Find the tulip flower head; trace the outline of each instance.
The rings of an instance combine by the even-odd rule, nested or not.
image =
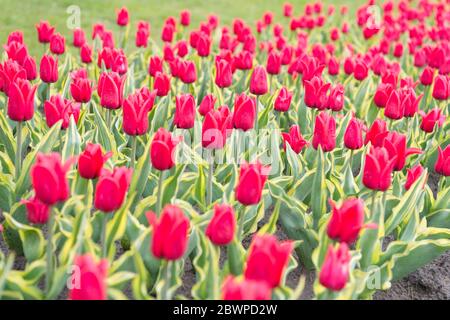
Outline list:
[[[335,249],[330,243],[330,245],[326,254],[324,262],[321,268],[319,276],[319,280],[320,284],[330,290],[335,291],[340,291],[345,287],[349,277],[349,264],[351,257],[346,243],[342,243]]]
[[[154,168],[161,171],[168,170],[172,168],[175,164],[175,149],[180,139],[174,138],[170,132],[163,128],[159,128],[154,137],[152,141],[150,151],[151,161]]]
[[[94,202],[95,208],[105,213],[111,213],[119,209],[122,205],[131,180],[132,170],[125,167],[118,167],[111,171],[103,168],[95,189]]]
[[[95,179],[99,177],[106,161],[112,156],[112,152],[108,152],[103,154],[102,150],[101,145],[88,142],[83,152],[79,155],[78,160],[78,171],[81,177],[88,179]]]
[[[234,278],[233,276],[228,276],[225,280],[222,289],[222,296],[223,300],[271,300],[271,289],[265,282],[261,281]]]
[[[107,283],[106,285],[108,261],[104,259],[97,263],[89,253],[81,256],[77,256],[74,261],[74,264],[80,272],[74,272],[72,276],[73,278],[71,283],[77,283],[78,285],[74,286],[69,292],[69,300],[107,300]]]
[[[238,183],[235,190],[236,198],[239,202],[245,206],[254,205],[259,203],[261,199],[262,192],[269,172],[271,167],[265,167],[259,162],[249,164],[246,162],[242,162],[240,169],[240,174]]]
[[[235,214],[233,208],[229,205],[224,204],[222,205],[217,205],[217,203],[214,207],[214,211],[213,216],[208,225],[205,232],[206,236],[216,245],[222,246],[230,244],[234,237],[236,229],[236,219]]]

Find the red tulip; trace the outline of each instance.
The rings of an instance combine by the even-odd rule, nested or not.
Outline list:
[[[391,184],[392,176],[392,172],[396,164],[397,158],[396,156],[390,157],[390,156],[386,148],[382,147],[372,147],[366,155],[364,167],[363,178],[362,180],[364,185],[368,188],[373,190],[386,191]]]
[[[20,202],[26,206],[27,216],[27,220],[32,223],[35,224],[46,224],[48,220],[50,212],[49,207],[38,199],[39,198],[35,197],[34,198],[27,200],[23,200]]]
[[[58,79],[58,61],[57,57],[54,57],[50,55],[43,55],[40,64],[40,77],[43,82],[48,83],[55,83]]]
[[[447,177],[450,176],[450,145],[443,150],[439,145],[438,150],[438,156],[434,168],[436,173]]]
[[[200,32],[198,40],[196,46],[197,52],[200,57],[205,57],[209,56],[211,48],[211,43],[212,41],[209,35],[203,32]]]
[[[86,43],[81,47],[80,52],[80,58],[82,62],[88,64],[92,62],[92,48]]]
[[[162,211],[161,216],[158,220],[153,212],[147,213],[148,220],[153,227],[153,234],[151,246],[151,252],[156,258],[170,260],[179,260],[184,254],[186,252],[188,240],[188,232],[190,225],[189,220],[180,208],[174,205],[166,205]]]
[[[422,72],[420,76],[420,80],[421,84],[425,86],[429,86],[433,83],[434,73],[433,69],[429,67],[426,67]]]
[[[126,77],[127,76],[121,76],[115,72],[103,72],[100,76],[98,83],[98,88],[97,90],[100,97],[100,102],[103,107],[109,109],[117,109],[121,107],[123,102],[123,93]]]
[[[301,152],[301,151],[308,143],[303,137],[301,134],[300,129],[298,125],[292,125],[290,129],[289,133],[282,133],[283,141],[283,146],[286,151],[286,143],[288,143],[293,151],[298,154]]]
[[[7,54],[8,58],[13,60],[22,65],[24,60],[28,55],[28,52],[26,46],[22,43],[15,41],[12,42],[4,46],[5,51]]]
[[[188,44],[186,40],[181,40],[176,43],[175,48],[178,56],[182,58],[186,56],[189,52]]]
[[[253,164],[249,164],[244,161],[241,165],[240,170],[240,174],[238,183],[235,190],[236,195],[236,199],[242,204],[246,206],[258,204],[260,202],[262,193],[268,174],[270,170],[270,167],[264,167],[261,163],[257,162]]]
[[[113,58],[111,66],[111,70],[118,73],[119,75],[123,75],[127,72],[128,68],[128,64],[126,56],[122,50],[114,50],[113,53]]]
[[[433,98],[434,98],[438,100],[446,100],[449,98],[450,94],[450,87],[449,80],[446,76],[442,75],[437,75],[439,76],[436,76],[434,81],[433,94],[432,92]]]
[[[99,177],[104,164],[112,154],[112,152],[108,152],[105,154],[102,153],[101,145],[88,142],[86,146],[84,151],[79,155],[78,160],[78,171],[81,177],[88,179],[95,179]]]
[[[92,37],[93,41],[96,37],[102,38],[105,31],[105,26],[101,23],[97,23],[93,25],[92,30]]]
[[[203,148],[214,149],[222,149],[225,145],[227,137],[227,130],[231,128],[232,120],[228,107],[223,106],[216,110],[210,110],[206,115],[202,127],[202,144]]]
[[[286,17],[291,17],[293,12],[293,7],[291,3],[287,3],[283,4],[283,15]]]
[[[96,209],[106,213],[111,213],[119,209],[122,205],[131,180],[132,170],[125,167],[116,167],[112,172],[108,170],[104,169],[102,171],[95,189],[94,205]]]
[[[357,61],[354,68],[354,75],[355,79],[361,81],[368,77],[368,68],[366,64],[362,61]]]
[[[194,97],[190,94],[183,94],[176,97],[176,108],[174,117],[173,121],[177,128],[186,129],[194,128],[196,110],[196,106]]]
[[[237,69],[242,70],[248,70],[252,69],[253,65],[253,58],[252,54],[248,51],[243,50],[235,56],[234,60],[234,64]]]
[[[229,205],[224,204],[222,205],[217,205],[217,203],[214,207],[214,214],[207,227],[205,233],[208,238],[216,245],[220,246],[224,245],[228,245],[233,240],[236,229],[236,219],[235,214],[233,208]]]
[[[363,139],[362,135],[363,127],[363,123],[357,119],[353,117],[352,118],[349,123],[344,134],[344,142],[345,146],[349,149],[354,150],[360,149],[363,145]]]
[[[51,153],[47,155],[39,153],[36,158],[36,162],[31,168],[30,173],[33,187],[36,197],[42,202],[49,206],[53,205],[59,202],[65,201],[69,196],[69,187],[66,174],[71,165],[72,161],[68,161],[62,164],[59,153]]]
[[[266,65],[267,73],[268,73],[272,75],[276,75],[280,73],[281,69],[281,55],[273,51],[269,54],[267,61],[267,67]]]
[[[84,32],[83,29],[79,28],[75,28],[73,32],[73,45],[78,48],[81,48],[86,42],[86,37]]]
[[[339,70],[340,66],[339,62],[336,57],[332,57],[329,59],[328,66],[328,73],[331,75],[337,75],[339,74]]]
[[[239,129],[246,131],[252,129],[254,125],[256,114],[256,105],[254,99],[242,93],[236,96],[234,104],[234,109],[233,116],[232,120],[234,128]]]
[[[271,288],[264,282],[245,279],[239,280],[233,276],[229,276],[225,279],[222,290],[222,294],[223,300],[271,300]]]
[[[419,104],[423,96],[423,94],[416,96],[414,89],[410,87],[409,89],[403,88],[402,91],[402,98],[403,112],[403,116],[411,118],[418,112]]]
[[[293,244],[291,241],[279,242],[275,236],[267,234],[257,234],[254,237],[249,249],[249,252],[244,273],[245,278],[249,280],[254,280],[264,282],[271,288],[275,288],[280,285],[283,273],[287,266],[288,265],[289,257],[293,249]]]
[[[174,35],[175,31],[175,26],[171,24],[167,24],[167,22],[163,27],[162,31],[161,38],[163,42],[168,42],[168,43],[172,42]]]
[[[106,29],[103,33],[101,38],[102,42],[102,47],[104,48],[108,48],[112,49],[115,47],[114,40],[114,36],[112,32],[113,31],[106,31]]]
[[[61,129],[67,129],[69,125],[70,118],[72,115],[77,124],[80,113],[80,106],[66,99],[59,95],[54,96],[50,97],[50,99],[45,101],[44,106],[45,119],[48,127],[52,127],[56,123],[61,120],[63,120],[61,127]]]
[[[180,12],[180,24],[184,26],[189,26],[190,24],[190,22],[191,14],[189,10],[184,10]]]
[[[390,96],[394,89],[392,85],[390,84],[381,83],[377,88],[377,89],[374,96],[374,103],[375,103],[377,107],[381,108],[385,108],[385,107]]]
[[[330,290],[335,291],[340,291],[345,287],[349,277],[349,265],[351,257],[346,243],[341,243],[335,250],[331,244],[330,244],[320,271],[319,280],[322,285]]]
[[[107,269],[108,263],[106,259],[101,260],[99,263],[96,263],[93,257],[89,254],[84,254],[86,255],[76,257],[74,262],[77,272],[73,272],[71,283],[75,283],[80,284],[70,289],[69,294],[69,300],[107,300],[107,286],[106,282],[107,278]]]
[[[224,59],[217,59],[215,65],[216,63],[216,73],[215,82],[217,86],[221,88],[225,88],[231,86],[232,84],[233,76],[231,66],[231,64]]]
[[[77,102],[82,103],[86,103],[91,100],[92,90],[93,90],[92,81],[87,78],[87,71],[84,69],[79,69],[83,72],[72,73],[72,78],[70,86],[70,91],[73,99]]]
[[[349,57],[344,60],[344,72],[348,75],[349,75],[353,74],[354,70],[354,64],[352,58]]]
[[[328,99],[328,108],[333,111],[337,112],[342,110],[344,106],[344,89],[343,85],[339,84],[335,85],[337,86],[331,87],[330,86],[330,91]]]
[[[397,90],[393,90],[386,103],[386,105],[384,115],[389,118],[395,120],[401,119],[403,117],[404,111],[404,106],[402,103],[401,99],[400,94]]]
[[[257,66],[254,70],[251,76],[250,83],[250,91],[252,94],[259,95],[263,95],[267,93],[268,91],[268,87],[267,76],[265,68],[261,66]]]
[[[122,27],[128,25],[129,21],[129,15],[128,11],[126,7],[122,7],[121,9],[117,11],[117,16],[116,23],[120,26]]]
[[[281,112],[286,112],[288,111],[291,104],[292,96],[293,96],[293,92],[289,91],[286,87],[282,87],[277,96],[274,103],[274,110]]]
[[[424,168],[419,164],[407,170],[407,173],[405,187],[406,190],[409,190],[410,188],[414,183],[422,174],[424,170]]]
[[[64,53],[65,51],[65,39],[62,35],[58,33],[55,33],[51,36],[50,41],[50,50],[53,54],[60,55]]]
[[[11,44],[10,43],[15,41],[20,43],[24,43],[23,38],[23,32],[19,30],[11,32],[8,36],[7,43],[7,44]]]
[[[197,73],[196,68],[194,62],[190,61],[185,61],[181,64],[180,77],[181,81],[186,84],[194,83],[197,79]]]
[[[332,208],[332,212],[330,220],[327,227],[327,233],[330,238],[349,244],[353,243],[357,239],[362,228],[372,228],[377,227],[374,224],[364,225],[364,204],[361,199],[351,198],[342,203],[342,205],[338,208],[334,202],[330,199],[329,203]]]
[[[27,121],[32,119],[34,114],[34,100],[37,87],[36,85],[32,86],[28,80],[18,79],[9,85],[9,94],[7,108],[7,113],[9,118],[14,121]]]
[[[53,35],[55,28],[50,25],[47,21],[40,21],[40,23],[36,25],[36,29],[38,33],[38,41],[41,43],[49,43],[52,35]]]
[[[327,94],[329,87],[330,89],[331,84],[329,83],[324,84],[322,78],[315,76],[310,80],[303,80],[305,90],[304,97],[304,101],[306,105],[311,108],[316,108],[320,110],[325,109],[328,103],[328,98]]]
[[[445,116],[439,108],[435,108],[431,110],[426,114],[422,111],[418,111],[422,118],[422,121],[420,127],[425,132],[429,133],[433,132],[434,128],[436,124],[441,128],[444,123],[446,118]]]
[[[136,32],[135,39],[135,43],[136,47],[141,48],[147,48],[148,45],[149,33],[148,31],[142,28],[138,28]]]
[[[161,171],[171,169],[175,164],[174,160],[175,155],[174,154],[176,145],[178,144],[179,140],[172,137],[172,134],[163,128],[159,128],[154,137],[151,144],[150,154],[151,156],[151,161],[154,168]]]
[[[158,72],[163,72],[163,60],[158,56],[152,56],[151,58],[150,56],[148,72],[150,76],[155,77]]]
[[[376,119],[373,123],[370,129],[367,131],[364,144],[366,145],[370,142],[373,145],[377,146],[381,146],[382,142],[389,132],[387,129],[387,125],[386,122],[380,119]]]
[[[14,83],[18,79],[22,79],[26,80],[27,77],[25,69],[19,65],[16,61],[10,59],[1,64],[0,65],[0,91],[3,91],[8,97],[10,84]]]
[[[318,149],[319,144],[324,152],[332,151],[335,147],[336,141],[336,125],[335,120],[333,117],[322,111],[316,118],[315,121],[314,131],[312,144],[315,149]]]
[[[204,116],[210,111],[214,109],[214,106],[217,99],[212,94],[208,94],[203,98],[202,102],[201,102],[198,110],[201,115]]]
[[[385,137],[383,141],[383,145],[388,152],[391,158],[396,157],[396,162],[394,168],[395,171],[399,171],[403,169],[404,165],[405,165],[406,159],[409,155],[422,153],[422,150],[417,148],[407,148],[406,136],[402,134],[392,131]]]
[[[142,135],[146,133],[148,129],[148,114],[153,107],[154,101],[156,96],[156,92],[155,90],[151,92],[145,87],[132,94],[124,101],[123,106],[123,129],[126,134],[132,136]]]
[[[170,76],[160,72],[157,72],[155,76],[154,88],[157,92],[157,96],[159,97],[166,96],[170,90],[170,80],[171,80]]]
[[[22,66],[25,70],[27,75],[27,79],[31,81],[36,79],[37,77],[37,70],[36,63],[33,57],[29,56],[26,56],[24,60]]]

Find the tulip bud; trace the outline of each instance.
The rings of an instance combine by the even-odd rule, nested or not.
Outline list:
[[[334,291],[338,291],[342,290],[345,286],[348,280],[349,274],[349,264],[351,257],[346,243],[341,243],[335,250],[331,244],[330,244],[320,271],[319,277],[319,281],[322,285],[330,290]]]
[[[151,58],[150,56],[148,72],[150,76],[155,77],[158,72],[163,72],[163,60],[158,56],[152,56]]]
[[[261,199],[262,192],[267,178],[270,167],[263,167],[261,163],[257,162],[253,164],[249,164],[244,161],[241,165],[240,170],[240,174],[238,183],[235,190],[236,198],[239,202],[245,206],[254,205],[259,203]]]
[[[60,55],[64,53],[65,51],[65,39],[61,34],[57,33],[56,33],[52,35],[50,41],[50,50],[53,54]]]
[[[265,282],[249,280],[245,279],[239,280],[231,276],[229,276],[225,279],[222,291],[223,300],[271,300],[271,289]]]
[[[111,213],[119,209],[122,205],[131,180],[132,170],[125,167],[118,167],[111,171],[104,169],[102,171],[95,189],[94,204],[95,208],[105,213]]]
[[[335,56],[331,57],[328,63],[328,73],[331,75],[337,75],[339,74],[339,70],[340,66],[339,61],[334,57]]]
[[[37,77],[37,70],[36,63],[33,57],[29,56],[26,56],[24,60],[22,66],[25,70],[27,75],[27,80],[29,80],[31,81],[36,79]]]
[[[104,108],[111,109],[117,109],[121,107],[123,102],[123,93],[126,77],[127,76],[121,76],[115,72],[105,72],[100,75],[97,91],[100,97],[100,103]]]
[[[176,108],[174,117],[173,121],[177,128],[185,129],[189,129],[194,127],[195,119],[195,111],[196,106],[194,97],[190,94],[185,94],[176,97]]]
[[[90,101],[91,99],[92,92],[93,90],[92,81],[83,76],[80,76],[76,74],[72,74],[72,78],[70,86],[70,91],[73,99],[77,102],[82,103],[86,103]],[[85,69],[80,69],[83,70]]]
[[[292,97],[294,92],[288,91],[288,89],[284,87],[282,87],[277,96],[274,103],[274,110],[281,112],[286,112],[288,111],[291,104]]]
[[[29,81],[18,78],[15,82],[11,83],[9,86],[9,94],[7,108],[7,113],[9,118],[14,121],[27,121],[32,119],[34,114],[34,103],[35,93],[37,89],[36,85],[32,86]]]
[[[224,106],[219,108],[219,110],[212,110],[207,113],[204,119],[202,127],[202,144],[203,148],[214,149],[222,149],[225,145],[227,137],[227,130],[231,128],[232,120],[228,107]]]
[[[283,146],[286,151],[286,143],[288,143],[293,151],[298,154],[300,153],[304,146],[308,145],[308,143],[303,137],[301,134],[300,129],[298,125],[292,125],[290,129],[289,133],[282,133],[283,141]]]
[[[155,90],[151,92],[145,87],[132,94],[126,98],[123,104],[123,129],[125,133],[131,136],[143,135],[147,132],[148,128],[148,114],[153,107],[154,101],[156,96],[156,92]]]
[[[36,162],[31,168],[30,172],[32,184],[37,199],[49,206],[53,205],[59,202],[65,201],[69,195],[69,187],[66,174],[70,167],[72,161],[68,161],[62,164],[60,155],[57,153],[53,153],[46,155],[39,153],[36,158]]]
[[[331,87],[330,92],[328,99],[328,108],[333,111],[337,112],[342,110],[344,106],[344,87],[340,84],[335,85],[337,86]]]
[[[217,86],[221,88],[225,88],[231,86],[233,77],[231,66],[231,64],[224,59],[220,59],[216,60],[216,73],[215,82]]]
[[[382,142],[389,132],[387,129],[387,125],[386,122],[380,119],[376,119],[372,124],[372,125],[368,131],[367,131],[364,144],[366,145],[370,142],[372,145],[377,146],[381,146]]]
[[[188,239],[189,221],[180,208],[174,205],[166,205],[163,210],[158,221],[155,214],[151,212],[146,214],[153,228],[153,236],[151,246],[151,252],[156,258],[170,260],[177,260],[181,258],[186,251]]]
[[[212,242],[216,245],[220,246],[224,245],[228,245],[233,240],[236,229],[236,219],[234,211],[232,207],[226,204],[222,205],[217,205],[217,203],[214,207],[214,214],[207,227],[205,233]]]
[[[157,96],[160,97],[166,96],[170,90],[170,80],[171,80],[170,76],[160,72],[157,72],[155,76],[154,88],[157,92]]]
[[[27,214],[27,219],[30,223],[37,224],[46,224],[48,220],[50,212],[49,207],[38,199],[38,198],[35,197],[29,200],[23,200],[20,202],[26,206]]]
[[[211,39],[209,35],[203,32],[200,32],[198,40],[196,46],[197,52],[200,57],[205,57],[209,56],[211,48]]]
[[[47,21],[40,21],[40,23],[36,25],[36,29],[38,33],[38,41],[41,43],[49,43],[52,35],[53,35],[55,28],[50,25]]]
[[[406,136],[393,131],[387,134],[383,141],[383,145],[388,152],[391,158],[396,157],[396,160],[394,168],[395,171],[401,171],[405,165],[406,159],[409,155],[418,154],[422,153],[422,150],[417,148],[407,148]]]
[[[373,225],[364,226],[364,204],[361,199],[351,198],[342,203],[342,205],[338,208],[334,202],[330,199],[329,203],[332,208],[331,218],[328,224],[327,231],[328,236],[332,239],[349,244],[353,243],[358,237],[361,229],[365,227],[373,228]]]
[[[107,267],[108,263],[106,259],[102,260],[97,264],[94,259],[90,254],[87,254],[82,256],[77,256],[74,261],[74,265],[78,271],[73,273],[71,283],[75,283],[80,284],[70,289],[69,294],[69,300],[107,300],[107,286],[106,282],[107,278]]]
[[[244,273],[246,279],[264,282],[271,288],[275,288],[279,286],[284,272],[288,264],[289,257],[293,249],[293,244],[291,241],[279,242],[275,236],[267,234],[256,234],[250,246],[246,265]]]
[[[82,62],[88,64],[92,62],[92,50],[90,46],[86,43],[81,47],[80,52],[80,58]]]
[[[425,86],[429,86],[433,83],[434,73],[433,69],[429,67],[426,67],[422,72],[420,76],[420,80],[421,84]]]
[[[441,100],[446,100],[449,98],[450,94],[450,87],[449,80],[446,76],[442,75],[438,75],[437,77],[436,75],[434,82],[433,92],[432,94],[434,99]]]
[[[303,82],[305,90],[304,97],[304,101],[307,107],[314,108],[321,110],[325,109],[328,104],[328,98],[327,94],[329,87],[330,89],[331,84],[329,83],[324,84],[322,78],[318,77],[319,76],[315,76],[310,80],[304,80]]]
[[[175,26],[171,25],[173,24],[168,24],[166,23],[163,27],[162,31],[161,38],[163,42],[168,42],[168,43],[172,42],[174,36],[175,30]]]
[[[217,99],[212,94],[208,94],[203,98],[202,102],[201,102],[198,110],[201,115],[204,116],[210,111],[214,109],[214,106]]]
[[[152,141],[150,150],[151,160],[153,167],[158,170],[162,171],[170,169],[175,165],[174,159],[175,155],[174,154],[175,148],[179,141],[179,140],[173,138],[170,132],[163,128],[159,128],[154,137]]]
[[[363,177],[362,181],[364,185],[368,188],[373,190],[386,191],[390,187],[392,179],[392,173],[397,160],[396,161],[397,156],[390,157],[388,151],[383,147],[372,147],[366,155],[364,166]]]
[[[256,114],[256,105],[254,100],[243,93],[236,96],[234,106],[233,118],[232,119],[234,128],[239,129],[246,131],[252,129],[254,125]]]
[[[80,106],[64,98],[59,95],[51,96],[44,104],[44,109],[45,119],[48,127],[52,127],[56,123],[61,120],[63,120],[61,127],[61,129],[67,129],[69,125],[70,117],[73,116],[76,124],[79,118],[80,112]]]
[[[450,145],[443,150],[439,145],[438,150],[438,156],[434,168],[436,173],[447,177],[450,176]]]
[[[257,66],[254,70],[251,77],[250,82],[250,91],[252,94],[259,95],[263,95],[267,93],[268,91],[268,86],[266,70],[261,66]]]
[[[78,160],[78,171],[81,177],[85,179],[95,179],[99,177],[104,164],[112,154],[112,151],[105,154],[102,153],[101,145],[88,142],[84,151],[79,155]]]
[[[353,117],[350,121],[348,125],[344,134],[344,142],[345,146],[349,149],[354,150],[360,149],[363,145],[362,130],[363,132],[363,124],[357,119]]]
[[[281,67],[281,56],[277,53],[273,51],[269,54],[267,61],[267,67],[266,65],[267,73],[268,73],[272,75],[276,75],[280,73]]]
[[[73,32],[73,45],[78,48],[81,48],[86,42],[86,37],[84,31],[80,28],[75,28]]]
[[[322,111],[315,119],[315,123],[312,143],[314,148],[318,150],[319,144],[324,152],[332,151],[335,147],[336,141],[336,125],[335,120],[333,117]]]
[[[185,61],[181,64],[180,77],[181,81],[186,84],[194,83],[197,79],[197,73],[196,68],[194,62],[190,61]]]
[[[128,11],[126,7],[122,7],[121,9],[117,11],[117,17],[116,22],[119,26],[123,27],[129,24],[129,15]]]
[[[422,174],[424,170],[424,168],[419,164],[407,170],[407,173],[405,187],[406,190],[409,190],[410,188],[414,183]]]
[[[425,132],[429,133],[433,132],[436,123],[438,127],[442,127],[445,121],[446,117],[439,108],[435,108],[431,110],[426,114],[422,111],[419,112],[422,118],[422,121],[420,127]]]
[[[189,10],[184,10],[180,12],[180,24],[184,26],[189,26],[190,22],[191,14]]]
[[[381,83],[377,88],[377,89],[374,96],[374,102],[377,107],[381,108],[385,108],[385,107],[390,96],[394,89],[392,85],[390,84]]]
[[[57,57],[54,57],[50,55],[43,55],[40,64],[40,77],[43,82],[48,83],[55,83],[58,79],[58,61]]]

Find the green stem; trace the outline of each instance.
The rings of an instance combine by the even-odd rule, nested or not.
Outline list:
[[[108,108],[106,112],[106,120],[107,128],[110,129],[111,129],[111,109]]]
[[[21,172],[22,156],[22,123],[23,122],[19,121],[16,128],[17,132],[16,142],[17,146],[16,150],[15,169],[16,183],[18,180]]]
[[[102,258],[106,258],[107,256],[106,236],[106,232],[108,219],[108,214],[110,213],[100,213],[103,214],[102,220],[101,239],[101,245],[102,249],[101,256]]]
[[[130,167],[134,169],[135,167],[136,152],[137,144],[137,136],[132,136],[132,149],[130,163]]]
[[[46,257],[47,269],[45,285],[46,292],[47,296],[50,293],[52,277],[53,275],[53,234],[54,224],[55,220],[54,213],[51,207],[50,206],[49,218],[47,224],[47,246]]]
[[[354,151],[355,150],[351,149],[350,154],[349,164],[351,172],[354,170],[352,170],[353,168],[353,163]]]
[[[213,154],[213,150],[207,150],[208,154],[208,158],[209,166],[208,175],[207,194],[207,204],[208,206],[211,205],[212,201],[212,182],[214,167]]]
[[[257,95],[256,98],[256,110],[255,121],[255,125],[254,125],[256,132],[258,129],[258,123],[259,107],[259,95]]]
[[[239,240],[241,239],[243,234],[243,230],[245,218],[245,213],[246,207],[244,206],[242,206],[241,213],[239,216],[238,226],[237,235],[237,239]]]
[[[376,195],[377,191],[375,190],[373,190],[372,195],[371,211],[370,214],[372,216],[375,210]]]
[[[168,261],[165,261],[163,266],[164,278],[164,282],[162,290],[162,300],[171,300],[171,298],[169,292],[171,280],[171,261],[167,260]]]
[[[162,193],[163,175],[163,171],[160,171],[159,180],[158,179],[158,184],[157,189],[158,187],[157,194],[157,215],[159,216],[160,214],[162,203],[161,204],[162,198],[161,200]]]

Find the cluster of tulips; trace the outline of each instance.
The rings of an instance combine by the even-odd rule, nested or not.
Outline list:
[[[267,11],[253,27],[237,17],[230,26],[221,25],[218,16],[212,14],[196,28],[192,28],[190,10],[166,19],[161,31],[161,46],[150,37],[150,22],[137,21],[133,45],[130,40],[130,14],[125,7],[117,11],[117,25],[109,31],[104,24],[93,24],[91,42],[81,28],[74,29],[71,44],[45,20],[36,25],[37,39],[42,45],[39,66],[29,53],[20,30],[9,33],[0,69],[1,110],[0,115],[0,230],[9,252],[0,254],[0,299],[52,299],[63,296],[72,299],[170,299],[185,296],[197,299],[297,299],[302,293],[304,277],[294,286],[288,282],[291,271],[316,272],[313,292],[317,299],[366,299],[450,248],[450,106],[450,3],[446,1],[387,1],[380,5],[371,0],[357,9],[355,19],[350,18],[347,7],[324,6],[321,2],[306,5],[303,10],[284,3],[278,23],[273,12]],[[196,279],[187,294],[180,291],[189,260]],[[14,270],[13,261],[23,255],[26,262],[23,270]],[[431,174],[434,185],[426,181]]]

